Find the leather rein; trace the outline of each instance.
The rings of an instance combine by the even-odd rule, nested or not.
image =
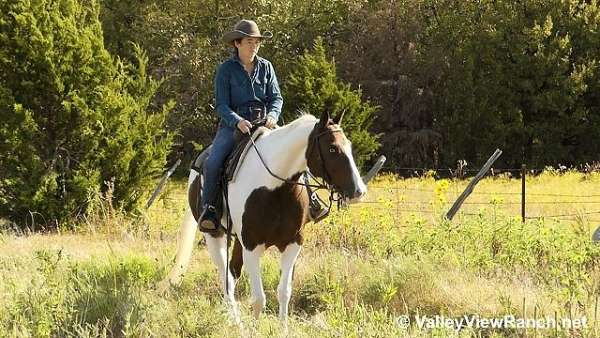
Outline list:
[[[342,132],[341,128],[335,129],[328,129],[315,135],[310,137],[307,152],[310,156],[312,150],[312,146],[315,142],[319,144],[318,149],[319,162],[321,162],[322,170],[326,177],[320,183],[315,176],[311,174],[309,170],[305,171],[319,184],[315,185],[307,183],[303,183],[283,178],[273,172],[266,163],[261,153],[258,149],[250,133],[249,135],[250,141],[264,167],[270,175],[285,183],[303,186],[306,188],[317,188],[312,192],[321,203],[326,204],[315,192],[321,189],[325,189],[330,192],[328,209],[327,214],[331,209],[332,203],[336,201],[339,208],[344,199],[343,194],[339,193],[333,186],[326,182],[331,181],[331,177],[327,169],[319,140],[321,136],[329,133]],[[229,209],[227,189],[224,189],[224,197],[227,210],[226,244],[229,249],[232,234],[231,219],[229,215]],[[227,295],[229,292],[229,280],[227,272],[229,271],[229,250],[227,249],[226,259],[225,280]],[[260,119],[252,122],[253,126],[264,125],[265,119]],[[319,122],[318,121],[312,131],[316,130],[317,126]],[[335,199],[335,193],[339,195]]]
[[[269,174],[275,178],[285,183],[307,187],[314,188],[317,190],[325,189],[330,192],[329,203],[329,208],[331,208],[332,202],[335,201],[339,203],[344,199],[343,194],[338,191],[334,186],[327,182],[331,182],[331,177],[324,159],[322,147],[319,141],[320,137],[326,134],[331,134],[337,132],[342,132],[341,127],[336,129],[328,129],[313,136],[311,132],[307,152],[310,155],[314,148],[313,145],[317,142],[318,156],[318,161],[320,162],[322,171],[325,177],[321,183],[309,170],[305,171],[318,183],[316,184],[302,183],[284,178],[281,177],[273,172],[266,163],[261,153],[258,149],[252,137],[250,137],[250,141],[263,165]],[[313,129],[313,133],[316,129],[319,122],[318,121]],[[336,192],[340,196],[335,197]],[[318,195],[314,194],[319,198]]]

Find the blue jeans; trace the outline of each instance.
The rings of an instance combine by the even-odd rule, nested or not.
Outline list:
[[[215,196],[217,184],[222,172],[224,163],[227,157],[232,151],[235,144],[234,135],[233,137],[234,129],[229,127],[220,125],[212,144],[212,149],[204,165],[203,173],[204,177],[204,183],[202,193],[202,205],[206,206],[207,204],[214,205],[217,197],[219,196]]]

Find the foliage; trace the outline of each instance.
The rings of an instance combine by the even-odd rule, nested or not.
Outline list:
[[[131,61],[135,59],[134,51],[130,47],[130,41],[134,41],[148,52],[149,61],[148,72],[163,81],[157,92],[153,102],[160,104],[172,98],[177,103],[169,113],[167,123],[168,130],[175,131],[174,146],[170,156],[170,162],[174,162],[175,157],[183,157],[184,163],[180,168],[189,168],[188,164],[197,153],[196,147],[204,146],[210,143],[216,128],[216,116],[214,112],[213,91],[213,76],[218,64],[228,56],[228,49],[221,41],[221,36],[232,23],[217,18],[219,12],[230,10],[230,4],[222,3],[215,12],[214,1],[123,1],[103,0],[101,14],[102,25],[107,49],[114,54]]]
[[[381,153],[387,157],[387,164],[396,167],[416,167],[435,168],[441,165],[439,153],[444,147],[440,130],[435,124],[435,116],[434,97],[441,94],[433,91],[430,86],[438,82],[441,74],[440,67],[451,49],[440,46],[437,42],[431,44],[431,50],[424,51],[424,46],[420,45],[431,28],[427,13],[433,4],[432,1],[412,0],[400,1],[373,1],[365,2],[354,11],[350,18],[345,34],[339,36],[330,53],[335,56],[340,76],[344,80],[361,87],[366,97],[381,106],[376,114],[377,122],[372,127],[372,131],[381,133]]]
[[[368,194],[376,194],[375,201],[361,206],[335,212],[324,221],[326,225],[310,229],[307,241],[317,246],[333,247],[382,258],[401,256],[414,257],[431,257],[438,261],[448,262],[491,276],[500,274],[513,275],[524,275],[538,283],[555,287],[557,296],[567,299],[586,299],[589,288],[597,282],[591,277],[600,256],[600,247],[591,241],[588,226],[598,226],[587,222],[583,218],[572,224],[550,218],[531,219],[522,224],[520,217],[512,217],[504,210],[511,202],[504,200],[512,195],[493,196],[489,191],[509,191],[520,187],[517,180],[497,179],[486,179],[479,184],[478,189],[484,189],[481,196],[469,196],[470,202],[480,207],[477,213],[466,209],[467,216],[456,218],[451,222],[441,217],[451,206],[445,200],[450,189],[449,180],[434,180],[428,177],[416,179],[411,183],[389,176],[381,175],[375,183],[380,189],[370,189]],[[529,193],[535,194],[542,204],[528,201],[528,214],[565,213],[575,205],[580,207],[586,203],[586,199],[554,205],[547,201],[543,193],[550,191],[571,196],[579,196],[597,182],[597,177],[586,178],[592,182],[586,182],[582,174],[570,172],[559,175],[552,171],[546,171],[539,176],[530,178],[528,185]],[[426,195],[433,212],[428,221],[414,206],[419,204],[414,191],[431,191]],[[546,211],[532,209],[546,205],[550,208]],[[398,215],[408,205],[414,209]],[[408,199],[397,194],[405,189]],[[485,198],[487,202],[475,202],[475,198]],[[588,201],[588,207],[594,208],[594,201]],[[557,212],[558,207],[566,209]],[[455,192],[456,197],[462,189]],[[586,210],[581,210],[582,217]]]
[[[97,3],[71,0],[1,1],[0,4],[0,82],[0,165],[3,169],[0,178],[0,215],[16,220],[22,226],[56,226],[70,216],[86,214],[96,206],[95,195],[110,188],[117,206],[126,210],[134,209],[156,176],[161,172],[171,143],[171,133],[164,131],[165,120],[172,103],[155,108],[150,102],[160,84],[146,74],[147,58],[140,48],[134,46],[136,65],[113,58],[104,48]]]
[[[294,68],[285,85],[287,104],[294,111],[303,111],[312,112],[318,115],[323,111],[329,111],[332,117],[344,113],[342,126],[352,143],[355,159],[359,167],[374,154],[379,146],[377,135],[372,135],[368,130],[373,122],[377,107],[369,102],[362,102],[361,89],[353,90],[349,84],[344,83],[337,78],[334,62],[327,59],[322,39],[316,39],[313,52],[305,51],[294,64]]]
[[[301,2],[288,0],[228,2],[205,0],[184,1],[180,0],[157,1],[123,1],[103,0],[101,16],[106,44],[109,51],[126,59],[133,60],[133,54],[128,42],[134,41],[149,53],[149,72],[165,81],[154,99],[159,103],[172,96],[178,102],[168,116],[168,129],[179,130],[171,157],[183,157],[182,173],[200,148],[209,144],[214,136],[217,118],[214,111],[213,80],[216,67],[230,55],[230,48],[222,42],[222,37],[241,17],[256,20],[262,30],[268,30],[274,32],[274,37],[263,45],[259,53],[274,64],[280,83],[285,83],[292,61],[318,36],[325,36],[327,41],[332,41],[344,30],[351,8],[346,0],[331,0],[316,2]],[[287,109],[287,97],[284,91],[284,109]]]
[[[140,291],[142,287],[157,279],[155,266],[145,258],[137,257],[127,257],[118,260],[114,259],[108,263],[92,262],[79,264],[64,256],[61,251],[38,250],[36,254],[35,266],[38,272],[22,290],[14,284],[9,291],[14,302],[4,313],[5,319],[14,324],[4,328],[3,332],[12,332],[16,335],[30,333],[37,337],[50,337],[72,335],[79,335],[95,326],[96,333],[102,332],[109,336],[118,336],[122,333],[129,334],[140,331],[144,313],[148,305]]]
[[[600,15],[596,2],[583,3],[579,1],[544,1],[531,0],[522,2],[501,1],[463,2],[448,6],[434,5],[429,31],[422,42],[422,62],[431,63],[430,56],[443,48],[447,49],[441,70],[440,80],[431,87],[436,94],[435,111],[437,128],[443,133],[444,143],[441,149],[444,162],[450,164],[460,157],[480,164],[498,146],[506,152],[501,161],[509,165],[517,165],[524,160],[535,166],[554,164],[576,165],[594,159],[599,149],[597,142],[590,144],[589,139],[597,139],[600,125],[595,111],[597,104],[595,89],[597,85],[598,41],[592,37],[599,23]]]
[[[374,112],[378,122],[369,127],[372,133],[381,133],[381,150],[388,158],[388,164],[403,167],[448,167],[463,159],[475,166],[480,165],[495,148],[502,148],[504,154],[499,163],[512,166],[525,162],[532,166],[551,164],[578,165],[594,161],[599,149],[598,88],[598,40],[595,36],[600,18],[597,1],[485,1],[417,0],[383,1],[329,0],[320,2],[279,0],[270,2],[250,1],[231,3],[204,0],[184,1],[120,1],[104,0],[102,16],[106,40],[111,52],[132,60],[128,40],[136,41],[150,52],[150,72],[166,80],[157,98],[159,103],[166,97],[176,97],[178,105],[169,118],[170,127],[183,126],[184,130],[178,140],[177,151],[184,149],[186,158],[191,158],[193,142],[205,145],[213,137],[215,116],[212,110],[212,80],[215,68],[229,53],[219,38],[241,17],[255,19],[263,29],[273,31],[275,36],[262,47],[261,54],[273,61],[282,84],[286,84],[296,62],[306,47],[322,36],[327,55],[335,57],[338,77],[361,88],[365,96],[382,108]],[[293,101],[285,101],[288,118],[296,108]]]

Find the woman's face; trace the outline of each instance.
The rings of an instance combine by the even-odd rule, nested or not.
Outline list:
[[[236,40],[234,45],[238,48],[239,58],[247,60],[254,60],[254,58],[257,54],[261,44],[261,39],[252,37],[244,37],[239,44]]]

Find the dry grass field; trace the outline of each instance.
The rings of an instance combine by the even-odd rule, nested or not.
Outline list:
[[[366,202],[335,212],[321,224],[307,224],[305,245],[296,267],[290,319],[289,337],[600,337],[600,328],[596,325],[600,276],[600,247],[591,242],[591,234],[600,224],[600,174],[546,172],[527,179],[527,220],[522,224],[520,216],[521,181],[504,176],[489,177],[481,182],[451,222],[442,217],[469,181],[462,180],[435,180],[431,174],[419,178],[401,179],[392,175],[381,175],[372,182]],[[152,207],[140,217],[133,218],[106,207],[89,219],[80,222],[76,231],[66,230],[49,234],[22,234],[6,223],[0,235],[0,336],[12,337],[279,337],[283,335],[277,319],[276,286],[279,278],[278,253],[271,248],[263,261],[263,279],[268,300],[266,313],[258,322],[249,318],[247,280],[243,275],[236,291],[244,313],[244,329],[229,325],[221,303],[216,273],[201,240],[183,282],[166,294],[160,294],[154,285],[164,277],[172,262],[179,223],[185,208],[185,183],[172,181]],[[448,323],[432,322],[436,319],[479,319],[457,331]],[[506,318],[517,320],[492,329],[484,320]],[[403,315],[411,322],[406,328]]]

